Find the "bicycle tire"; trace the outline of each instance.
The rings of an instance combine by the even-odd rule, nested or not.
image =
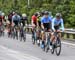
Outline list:
[[[56,45],[56,50],[55,51],[57,56],[59,56],[61,52],[61,42],[59,38],[57,36]],[[57,49],[59,46],[59,50]]]
[[[51,54],[54,54],[54,49],[55,51],[54,45],[52,45]]]

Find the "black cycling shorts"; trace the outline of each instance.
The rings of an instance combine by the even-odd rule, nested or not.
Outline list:
[[[51,23],[43,23],[44,28],[48,31],[50,28],[51,30],[50,24]]]
[[[55,30],[58,30],[59,28],[59,26],[54,26]]]
[[[38,24],[40,28],[41,26],[41,21],[38,21]]]
[[[17,26],[18,26],[19,21],[18,23],[18,21],[13,21],[16,27]]]

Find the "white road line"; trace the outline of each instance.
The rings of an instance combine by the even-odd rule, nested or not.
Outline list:
[[[75,44],[74,43],[62,42],[60,43],[64,44],[74,46],[75,46]]]
[[[6,53],[7,55],[12,57],[18,60],[41,60],[41,59],[27,54],[21,53],[22,52],[12,50],[7,48],[3,46],[0,46],[0,48],[2,48],[5,52],[6,50]]]

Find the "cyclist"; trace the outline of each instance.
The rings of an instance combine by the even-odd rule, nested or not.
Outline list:
[[[4,17],[4,12],[3,14],[0,10],[0,25],[4,24],[3,23]]]
[[[41,19],[44,15],[44,11],[40,12],[38,14],[38,25],[40,29],[41,27]]]
[[[27,23],[28,19],[26,14],[22,14],[22,18],[21,21],[23,25],[24,27],[26,23]]]
[[[21,18],[16,12],[12,17],[12,23],[13,23],[16,25],[14,26],[18,26],[19,22],[20,22]]]
[[[51,22],[51,16],[50,18],[49,13],[50,12],[46,11],[45,10],[44,15],[41,19],[41,25],[42,29],[46,31],[51,31],[51,26],[50,28]],[[42,34],[42,43],[43,47],[45,43],[44,37],[45,35],[43,31]],[[47,30],[45,30],[45,29],[46,29]]]
[[[38,15],[36,12],[32,17],[32,22],[31,20],[32,26],[32,38],[34,35],[34,31],[36,27],[37,29],[38,23],[37,19]],[[35,42],[32,43],[35,44]]]
[[[56,17],[54,19],[53,17],[52,24],[52,28],[53,32],[60,32],[62,31],[60,30],[64,31],[64,25],[63,20],[61,16],[61,13],[56,13]],[[52,43],[53,42],[55,37],[54,34],[55,33],[53,33],[51,39],[51,45]],[[61,34],[59,33],[59,37],[61,38]]]
[[[44,11],[42,11],[38,13],[38,20],[37,18],[38,22],[38,29],[37,34],[38,42],[37,40],[38,44],[40,44],[41,34],[41,19],[44,15]]]
[[[32,28],[33,26],[32,30],[36,27],[38,23],[37,18],[38,14],[36,12],[32,17]]]
[[[12,23],[12,18],[13,14],[11,13],[9,13],[8,18],[8,19],[10,23],[11,26]]]
[[[0,12],[0,32],[2,32],[3,34],[4,30],[4,24],[3,26],[4,20],[4,14],[1,10]]]

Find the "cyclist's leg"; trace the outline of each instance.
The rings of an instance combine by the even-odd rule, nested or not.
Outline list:
[[[39,29],[39,38],[41,38],[41,21],[38,21]]]
[[[41,32],[42,38],[42,44],[46,43],[45,42],[45,32],[43,31]]]
[[[61,41],[61,32],[60,31],[62,30],[58,29],[59,33],[58,31],[58,36],[60,39]]]
[[[23,25],[24,28],[25,24],[23,20],[21,22]]]

